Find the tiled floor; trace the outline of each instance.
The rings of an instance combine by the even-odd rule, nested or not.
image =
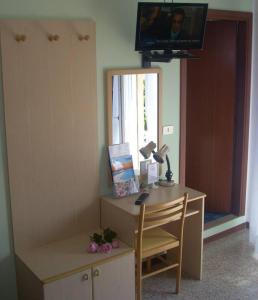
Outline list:
[[[167,272],[160,275],[149,278],[144,281],[143,290],[143,300],[161,300],[176,299],[180,300],[184,299],[190,300],[192,299],[197,300],[258,300],[258,261],[252,257],[252,249],[249,244],[248,237],[248,231],[244,230],[208,244],[204,246],[203,281],[196,281],[188,279],[183,279],[181,292],[178,296],[174,294],[175,281],[171,272]]]

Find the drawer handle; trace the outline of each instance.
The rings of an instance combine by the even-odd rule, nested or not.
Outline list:
[[[82,281],[87,281],[89,279],[88,274],[84,274],[82,277]]]
[[[99,277],[100,275],[100,270],[99,269],[95,269],[93,273],[94,278],[95,277]]]

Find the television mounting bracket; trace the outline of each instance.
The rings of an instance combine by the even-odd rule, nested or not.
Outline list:
[[[152,62],[160,62],[167,63],[171,62],[172,59],[199,59],[199,57],[192,54],[187,51],[181,51],[167,50],[163,50],[163,52],[153,51],[155,52],[148,51],[144,51],[140,52],[142,56],[142,67],[145,68],[150,68]]]

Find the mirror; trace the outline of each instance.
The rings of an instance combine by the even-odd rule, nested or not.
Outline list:
[[[108,109],[108,139],[109,145],[125,143],[129,143],[135,169],[140,169],[140,161],[145,160],[139,152],[139,149],[143,147],[151,141],[155,142],[158,147],[161,143],[160,139],[161,135],[159,131],[161,127],[159,123],[160,121],[160,112],[161,74],[161,70],[157,68],[149,68],[147,69],[109,70],[107,75]]]

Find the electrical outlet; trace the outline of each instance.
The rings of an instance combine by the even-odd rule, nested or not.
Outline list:
[[[170,125],[168,126],[163,126],[163,135],[170,135],[174,133],[174,126]]]

